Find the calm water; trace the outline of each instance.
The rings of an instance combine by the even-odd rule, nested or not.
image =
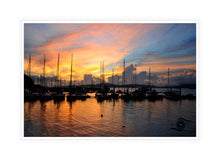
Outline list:
[[[122,136],[130,136],[128,137],[139,136],[145,137],[154,136],[173,136],[196,136],[196,101],[192,100],[172,101],[163,99],[163,101],[149,102],[149,100],[124,102],[123,100],[98,102],[93,96],[84,101],[78,100],[71,103],[65,100],[61,102],[56,103],[52,100],[47,102],[41,103],[40,101],[32,102],[24,102],[24,136],[31,136],[35,137],[40,136],[62,136],[66,137],[87,136],[111,136],[115,137]],[[192,121],[185,123],[185,127],[182,131],[171,129],[176,127],[176,121],[181,117]],[[104,117],[100,117],[102,113]]]

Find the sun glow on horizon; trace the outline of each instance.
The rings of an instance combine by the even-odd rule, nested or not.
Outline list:
[[[72,70],[73,80],[81,81],[85,74],[91,74],[95,78],[100,78],[100,62],[104,61],[104,74],[106,83],[112,75],[112,69],[114,69],[114,75],[122,76],[123,70],[123,59],[126,59],[126,68],[130,66],[134,71],[134,65],[137,64],[137,72],[141,77],[142,72],[147,72],[150,66],[155,76],[155,83],[164,83],[164,78],[166,77],[167,67],[172,68],[173,76],[183,77],[187,75],[189,79],[188,81],[195,79],[196,63],[196,24],[168,24],[144,23],[122,24],[112,23],[68,24],[38,24],[26,23],[24,26],[24,70],[27,74],[29,63],[29,56],[31,53],[31,74],[34,75],[39,76],[43,74],[43,68],[44,54],[46,55],[45,70],[45,77],[55,77],[57,73],[58,53],[60,54],[60,61],[59,65],[61,77],[62,80],[69,81],[71,72],[71,54],[73,54],[73,63]],[[181,83],[185,81],[178,78]],[[161,79],[156,79],[156,77]]]

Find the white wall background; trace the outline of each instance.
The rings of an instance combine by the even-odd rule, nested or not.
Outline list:
[[[1,149],[0,154],[0,159],[16,159],[29,160],[50,159],[54,160],[59,159],[94,159],[98,160],[129,159],[167,159],[184,160],[205,158],[212,159],[219,159],[220,128],[218,123],[220,110],[219,100],[219,68],[220,54],[219,50],[220,42],[219,38],[220,34],[219,6],[216,0],[203,1],[195,0],[186,0],[182,1],[172,0],[154,0],[150,1],[142,0],[136,0],[132,1],[128,0],[113,0],[109,1],[97,0],[65,0],[61,1],[55,0],[51,1],[39,0],[35,1],[27,0],[13,1],[10,0],[1,2],[0,17],[0,47],[1,57],[0,61],[1,79],[0,98],[1,96],[0,123],[0,145]],[[21,49],[22,45],[21,20],[163,20],[199,20],[199,46],[198,57],[199,71],[197,67],[199,78],[199,104],[198,109],[199,123],[199,140],[132,140],[21,140],[22,122],[22,97],[21,93],[22,83],[22,58]]]

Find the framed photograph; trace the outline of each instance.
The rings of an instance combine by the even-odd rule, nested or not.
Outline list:
[[[23,63],[23,117],[22,121],[23,127],[23,138],[51,137],[60,138],[128,138],[134,139],[143,138],[198,138],[197,127],[197,65],[198,23],[194,21],[185,21],[181,22],[169,21],[128,21],[104,22],[46,21],[23,21],[22,26],[23,42],[22,53],[24,58]]]

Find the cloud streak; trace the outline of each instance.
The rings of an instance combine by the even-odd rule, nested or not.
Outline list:
[[[140,73],[148,70],[149,66],[157,73],[166,71],[168,67],[175,70],[186,69],[191,69],[196,70],[196,47],[195,24],[160,24],[134,23],[130,24],[122,23],[103,23],[63,24],[42,24],[44,23],[36,24],[26,23],[24,27],[24,70],[26,71],[28,67],[28,54],[32,54],[32,74],[37,75],[41,75],[43,71],[43,54],[46,54],[46,75],[49,76],[55,75],[57,66],[57,55],[59,52],[61,56],[60,65],[63,79],[68,80],[70,73],[70,60],[71,54],[73,54],[74,60],[73,72],[75,77],[83,77],[84,74],[91,74],[98,77],[100,74],[100,61],[104,60],[105,66],[105,78],[110,77],[112,68],[115,68],[115,73],[121,75],[123,70],[123,59],[126,58],[126,66],[137,64],[138,68],[137,72]]]

